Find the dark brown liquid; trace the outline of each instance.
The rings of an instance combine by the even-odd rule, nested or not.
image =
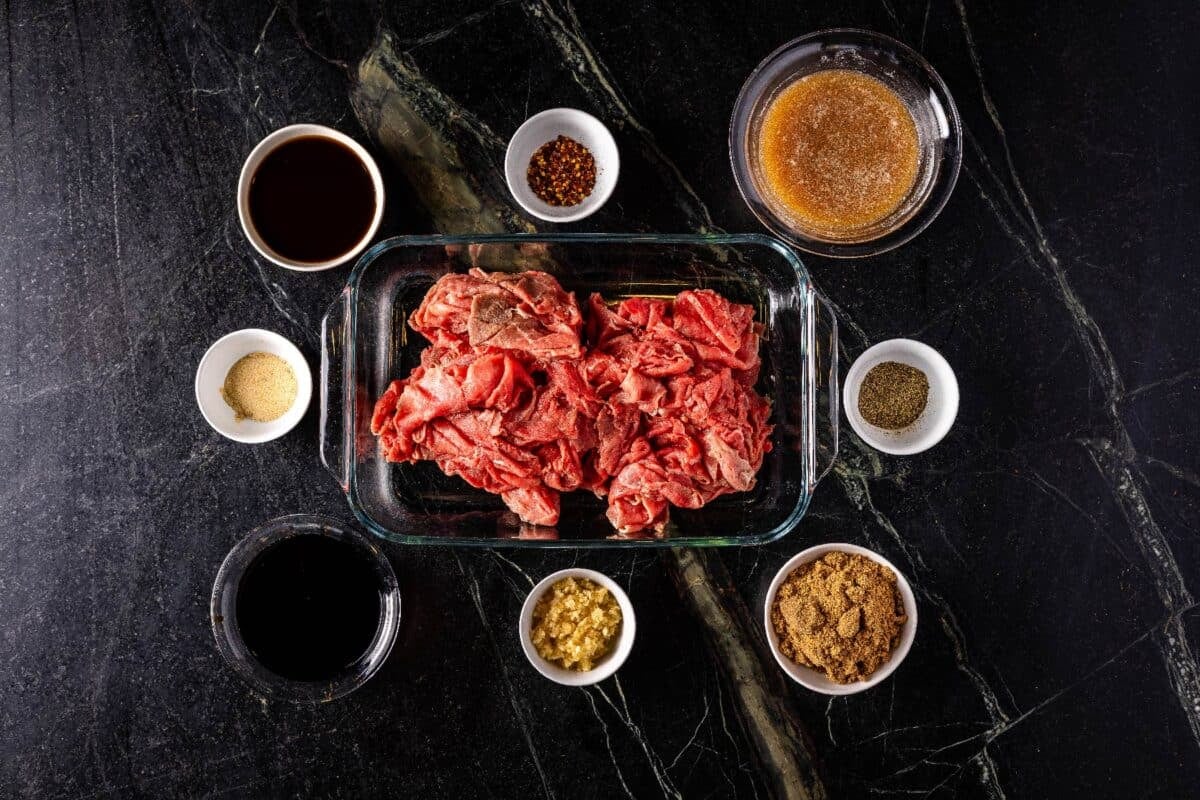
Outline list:
[[[297,535],[265,549],[248,568],[239,583],[236,607],[237,624],[244,643],[266,668],[288,679],[305,681],[330,680],[365,654],[379,626],[382,606],[381,585],[370,561],[349,544],[324,535]]]
[[[249,208],[253,226],[271,250],[290,260],[313,263],[331,260],[352,251],[368,231],[376,210],[376,200],[373,181],[361,159],[343,144],[323,136],[305,136],[285,142],[269,152],[252,176],[249,192]]]

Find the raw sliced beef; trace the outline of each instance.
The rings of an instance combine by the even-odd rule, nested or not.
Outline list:
[[[749,490],[770,446],[770,404],[756,392],[760,327],[753,319],[753,310],[707,290],[688,290],[671,300],[633,297],[610,307],[598,293],[588,298],[586,320],[574,298],[546,273],[492,274],[476,270],[439,279],[410,318],[410,325],[432,343],[408,377],[393,382],[376,404],[371,423],[386,459],[398,462],[429,460],[474,486],[497,494],[525,522],[549,527],[559,520],[561,492],[584,489],[608,500],[608,518],[623,537],[662,533],[668,521],[669,507],[698,508],[722,494]]]
[[[580,355],[581,314],[573,296],[565,291],[553,277],[542,272],[504,273],[489,274],[473,268],[469,273],[443,276],[432,288],[409,320],[413,329],[436,343],[440,336],[466,341],[474,348],[489,347],[522,352],[534,358],[576,357]]]
[[[758,350],[761,328],[753,322],[753,310],[706,289],[681,292],[672,302],[641,298],[626,299],[613,311],[597,312],[602,302],[595,294],[589,303],[590,370],[584,371],[595,379],[598,393],[621,407],[637,410],[639,437],[622,432],[619,458],[597,459],[598,481],[608,479],[609,521],[625,535],[649,529],[660,533],[667,520],[667,506],[697,508],[723,494],[751,489],[765,453],[770,450],[769,404],[753,390],[759,366]]]

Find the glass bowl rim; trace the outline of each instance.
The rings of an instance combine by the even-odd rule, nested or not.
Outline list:
[[[833,258],[857,258],[878,255],[906,244],[925,230],[940,213],[953,193],[960,171],[963,151],[961,118],[948,86],[926,58],[912,47],[890,36],[863,28],[842,27],[817,30],[792,39],[774,49],[755,66],[740,88],[731,113],[728,138],[730,164],[738,191],[754,216],[773,234],[791,245],[808,253]],[[911,61],[919,68],[920,74],[910,73],[931,89],[943,107],[948,128],[948,145],[940,158],[949,168],[940,170],[929,195],[910,217],[893,230],[866,241],[840,243],[813,238],[795,229],[777,216],[764,202],[751,176],[743,145],[749,133],[749,116],[762,95],[749,96],[751,87],[782,58],[803,46],[822,39],[829,39],[838,44],[868,45],[884,51],[890,51]]]

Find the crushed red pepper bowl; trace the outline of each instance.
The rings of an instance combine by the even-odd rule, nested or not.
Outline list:
[[[583,111],[570,108],[552,108],[532,116],[519,127],[509,142],[505,159],[505,175],[508,188],[519,205],[529,214],[541,220],[558,223],[574,222],[590,216],[605,204],[616,185],[620,166],[619,152],[612,134],[599,119]],[[529,185],[527,174],[531,158],[541,146],[560,136],[565,136],[583,145],[595,159],[596,175],[594,188],[579,204],[568,206],[550,205],[537,196]]]

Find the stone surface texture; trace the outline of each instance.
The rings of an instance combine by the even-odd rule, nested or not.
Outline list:
[[[887,0],[838,4],[510,0],[488,3],[174,3],[11,0],[0,16],[0,460],[0,795],[7,797],[652,797],[1091,798],[1195,796],[1200,782],[1200,349],[1200,218],[1195,5]],[[342,493],[318,460],[316,405],[294,433],[261,447],[227,442],[205,424],[193,401],[193,371],[211,341],[242,326],[278,330],[318,365],[320,321],[349,272],[287,273],[257,258],[238,228],[233,192],[243,157],[269,130],[301,120],[335,126],[379,152],[390,194],[383,234],[533,228],[508,212],[501,171],[505,140],[530,113],[559,104],[587,109],[609,123],[622,150],[621,181],[605,210],[571,230],[761,231],[732,184],[727,149],[728,114],[743,79],[764,55],[791,37],[834,25],[872,28],[912,44],[942,73],[963,114],[966,160],[947,208],[920,238],[890,254],[851,263],[804,257],[816,282],[840,310],[843,366],[874,341],[908,335],[940,349],[957,371],[963,394],[957,425],[940,447],[907,459],[870,452],[844,425],[840,457],[796,531],[763,548],[635,554],[386,547],[405,592],[401,637],[382,673],[350,698],[314,709],[259,701],[220,660],[207,620],[211,584],[225,552],[259,522],[300,511],[351,519]],[[832,700],[787,682],[760,650],[762,597],[777,567],[800,548],[831,540],[879,550],[909,576],[922,620],[911,655],[892,678],[867,693]],[[614,575],[638,606],[639,640],[619,676],[584,690],[551,685],[527,665],[515,635],[517,612],[533,580],[575,563]],[[383,58],[486,203],[478,218],[442,217],[381,138],[380,98],[361,67]]]

